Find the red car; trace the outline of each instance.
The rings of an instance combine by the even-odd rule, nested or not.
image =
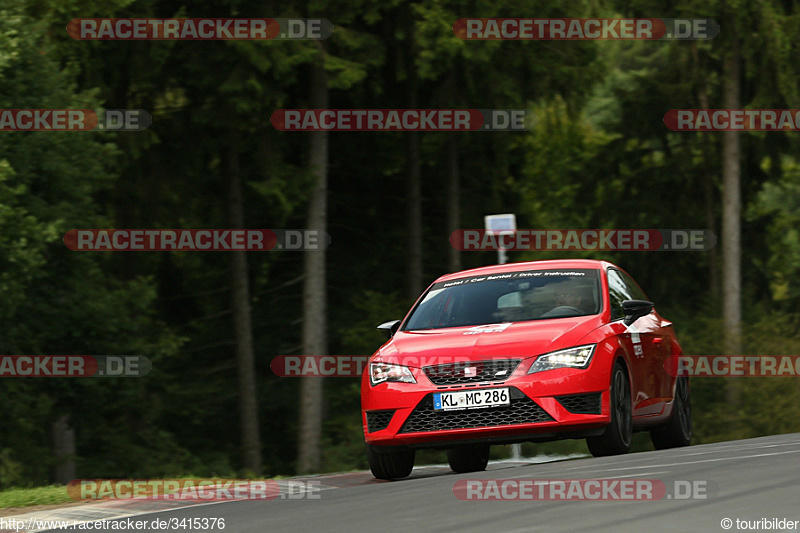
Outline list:
[[[497,265],[440,276],[422,295],[405,318],[378,326],[390,338],[371,358],[362,379],[362,419],[370,468],[376,479],[398,479],[411,474],[416,448],[446,448],[450,467],[457,472],[482,471],[487,465],[490,445],[584,437],[593,456],[628,453],[634,431],[649,430],[656,449],[689,445],[692,436],[689,386],[687,377],[675,378],[665,371],[665,359],[682,353],[670,322],[661,317],[640,287],[626,272],[611,263],[591,260],[556,260]]]

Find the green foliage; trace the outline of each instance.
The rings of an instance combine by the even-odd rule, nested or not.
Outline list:
[[[551,102],[544,102],[532,108],[537,120],[532,132],[523,139],[522,143],[525,159],[522,176],[514,186],[522,195],[522,205],[529,221],[537,228],[557,228],[588,227],[592,214],[589,202],[585,200],[586,184],[600,181],[605,177],[601,174],[602,168],[596,160],[615,137],[593,127],[586,118],[571,116],[565,102],[559,96]],[[587,205],[585,209],[579,209],[583,205]]]
[[[2,314],[6,326],[1,344],[3,354],[142,354],[154,360],[173,354],[180,343],[169,329],[155,319],[153,277],[123,276],[108,270],[109,255],[71,252],[65,248],[60,238],[71,228],[110,226],[102,196],[114,185],[113,167],[118,153],[105,137],[91,133],[43,132],[39,133],[11,133],[0,136],[0,259],[0,296],[4,303]],[[2,421],[3,474],[16,483],[20,478],[37,483],[48,480],[54,461],[48,450],[51,442],[50,423],[61,414],[71,415],[83,449],[91,449],[91,442],[98,440],[97,431],[84,430],[98,425],[97,415],[106,410],[120,422],[107,428],[100,422],[101,435],[127,442],[137,431],[133,423],[154,422],[159,414],[138,402],[148,395],[141,382],[97,379],[93,380],[13,380],[0,389],[0,397],[8,408]],[[96,91],[76,89],[77,63],[61,67],[54,47],[43,43],[48,19],[36,21],[21,13],[1,19],[0,42],[0,88],[0,108],[99,108]],[[107,449],[94,455],[92,469],[116,454]],[[153,451],[161,450],[158,439],[154,439]]]
[[[12,458],[12,451],[9,449],[4,449],[0,451],[0,488],[19,486],[25,484],[26,480],[23,466]]]
[[[340,329],[340,336],[343,349],[347,354],[370,355],[386,340],[382,333],[378,332],[375,328],[381,323],[395,319],[402,319],[408,310],[406,304],[398,293],[384,293],[366,290],[353,296],[350,303],[352,314],[349,321],[349,325]]]
[[[767,221],[767,234],[766,239],[770,253],[767,261],[758,261],[770,281],[771,295],[773,300],[788,310],[795,309],[800,301],[800,228],[800,166],[793,156],[785,155],[780,160],[779,180],[765,182],[747,211],[747,218],[752,221],[759,219]],[[767,160],[767,165],[772,164]]]
[[[692,401],[696,443],[710,442],[800,431],[800,391],[794,377],[731,378],[727,377],[691,378]],[[800,315],[761,310],[743,329],[743,348],[746,355],[791,355],[800,353]],[[700,316],[678,332],[684,355],[715,355],[725,353],[722,347],[722,321],[718,318]],[[741,399],[738,408],[733,408],[727,401],[726,392],[732,387],[738,387]]]
[[[0,508],[4,509],[11,508],[18,508],[39,505],[50,505],[68,503],[73,501],[70,497],[64,485],[49,485],[45,486],[32,488],[16,488],[0,491]]]
[[[78,227],[204,228],[228,226],[227,167],[234,149],[240,158],[247,227],[300,228],[304,223],[312,178],[307,169],[308,134],[276,132],[268,123],[274,109],[308,107],[309,65],[320,53],[314,41],[148,42],[125,43],[74,41],[63,32],[66,19],[94,16],[323,16],[335,23],[334,35],[323,44],[332,108],[402,108],[411,72],[417,74],[419,108],[522,108],[534,111],[537,123],[529,133],[420,134],[423,186],[425,281],[447,271],[445,151],[451,135],[458,135],[462,228],[482,227],[484,214],[517,212],[520,228],[719,228],[720,136],[666,131],[662,119],[667,109],[721,106],[721,62],[736,35],[743,46],[743,104],[748,107],[794,107],[798,92],[796,69],[798,16],[796,4],[682,1],[668,6],[652,2],[538,2],[536,17],[661,15],[713,17],[724,30],[714,41],[463,41],[452,33],[452,23],[462,16],[523,16],[530,2],[380,1],[316,1],[306,5],[233,0],[178,4],[156,0],[83,1],[25,0],[0,8],[0,108],[145,108],[155,119],[149,131],[128,134],[47,132],[0,134],[0,288],[3,354],[143,354],[153,361],[152,374],[142,379],[4,380],[0,389],[0,487],[48,483],[53,473],[50,425],[59,415],[71,414],[77,436],[79,477],[242,475],[238,438],[236,374],[229,301],[229,257],[221,253],[100,254],[70,252],[60,241],[66,231]],[[331,133],[330,142],[328,285],[330,349],[333,354],[371,355],[385,340],[374,326],[403,316],[412,302],[401,296],[406,277],[405,134]],[[796,138],[784,133],[742,134],[744,228],[745,344],[750,353],[799,353],[797,306],[800,301],[800,173]],[[300,253],[248,254],[265,471],[293,474],[297,435],[297,380],[273,376],[268,365],[274,356],[300,352],[302,261]],[[711,282],[719,267],[708,253],[535,253],[511,253],[512,260],[558,257],[592,257],[617,261],[640,281],[663,314],[674,322],[685,353],[721,354],[722,328]],[[715,379],[692,380],[697,442],[798,430],[798,389],[793,379]],[[325,384],[324,470],[365,468],[357,379],[329,379]],[[524,446],[525,455],[587,453],[583,440]],[[495,253],[464,254],[465,268],[495,261]],[[729,387],[740,387],[741,406],[733,410],[723,400]],[[445,462],[442,452],[421,452],[419,462]],[[634,450],[651,449],[646,434],[636,434]],[[408,21],[413,25],[413,57],[407,56]],[[493,457],[503,458],[508,450],[497,447]]]

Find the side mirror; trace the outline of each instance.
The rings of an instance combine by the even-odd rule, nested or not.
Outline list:
[[[622,302],[622,306],[625,316],[623,323],[627,326],[629,326],[639,318],[649,314],[653,311],[654,303],[643,300],[626,300]]]
[[[400,325],[401,320],[393,320],[381,324],[376,328],[385,334],[386,338],[389,339],[396,333]]]

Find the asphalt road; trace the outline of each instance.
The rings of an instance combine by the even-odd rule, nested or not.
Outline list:
[[[581,531],[632,531],[649,533],[660,531],[725,531],[720,524],[725,517],[734,521],[730,531],[737,531],[736,520],[783,519],[800,520],[800,433],[601,458],[590,458],[541,464],[491,463],[486,472],[457,475],[444,468],[418,468],[405,481],[379,482],[366,473],[346,474],[347,482],[322,480],[326,486],[317,499],[278,499],[270,501],[237,501],[200,505],[141,515],[139,519],[225,518],[225,532],[308,531],[450,532]],[[454,484],[460,480],[489,480],[493,479],[580,480],[612,479],[623,480],[660,480],[671,497],[652,501],[633,500],[587,501],[463,501],[454,496]],[[698,490],[697,499],[676,499],[675,482],[682,487],[692,482]],[[758,529],[782,530],[761,525]]]

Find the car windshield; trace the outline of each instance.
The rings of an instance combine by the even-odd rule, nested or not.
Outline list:
[[[510,272],[499,274],[467,277],[434,284],[413,311],[402,330],[407,331],[482,325],[487,324],[571,317],[598,314],[601,309],[600,285],[598,271],[594,269],[557,269]]]

